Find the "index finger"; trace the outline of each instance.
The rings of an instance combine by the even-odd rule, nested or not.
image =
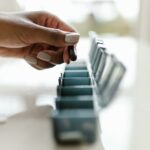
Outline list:
[[[47,20],[48,18],[48,24],[46,24],[50,27],[59,29],[65,31],[72,32],[76,32],[76,30],[70,25],[66,23],[58,17],[55,15],[51,15],[53,16],[48,16]]]
[[[55,15],[49,12],[41,11],[37,11],[33,12],[29,12],[23,13],[19,13],[20,16],[21,14],[26,16],[27,18],[31,20],[35,23],[39,25],[52,28],[59,29],[65,31],[72,32],[76,32],[76,30],[70,25],[66,23],[58,17]]]

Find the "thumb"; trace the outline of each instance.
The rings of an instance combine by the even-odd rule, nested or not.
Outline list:
[[[80,35],[78,33],[74,32],[66,32],[58,29],[50,28],[37,25],[39,26],[36,28],[36,32],[35,33],[35,29],[32,35],[32,42],[35,43],[43,43],[58,47],[62,47],[71,45],[75,45],[79,40]]]

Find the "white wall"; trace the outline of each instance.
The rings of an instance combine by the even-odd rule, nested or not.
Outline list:
[[[135,99],[133,117],[133,128],[132,139],[131,150],[149,150],[150,148],[150,0],[141,0],[141,9],[139,21],[138,27],[139,25],[139,36],[140,34],[139,41],[139,46],[137,62],[137,75],[136,82]]]
[[[15,1],[17,0],[0,0],[0,11],[16,11],[20,10],[20,8],[17,2]]]

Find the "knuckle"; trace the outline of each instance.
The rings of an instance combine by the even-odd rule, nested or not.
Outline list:
[[[37,11],[37,14],[42,16],[46,16],[50,15],[50,13],[46,11],[42,11],[44,10],[40,11]]]
[[[56,23],[57,21],[57,25],[58,24],[62,23],[60,22],[60,18],[57,16],[53,14],[52,17],[53,21],[54,19]]]

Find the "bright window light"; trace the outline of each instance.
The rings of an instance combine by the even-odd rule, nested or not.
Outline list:
[[[116,3],[116,5],[121,15],[125,18],[129,19],[133,19],[137,17],[139,12],[139,8],[140,0],[114,0]]]
[[[91,6],[93,7],[97,7],[100,6],[101,8],[101,4],[107,3],[106,4],[115,2],[116,7],[119,14],[125,18],[130,19],[136,18],[138,14],[139,10],[139,0],[97,0],[55,0],[17,0],[20,5],[26,10],[44,10],[49,11],[56,14],[57,15],[66,20],[73,21],[81,21],[85,18],[86,14],[90,13],[93,9],[91,9]],[[112,16],[113,17],[115,17],[116,14],[113,13],[112,15],[110,14],[111,10],[110,10],[105,13],[106,20]],[[91,5],[95,2],[96,5]],[[108,6],[107,4],[106,6]]]

